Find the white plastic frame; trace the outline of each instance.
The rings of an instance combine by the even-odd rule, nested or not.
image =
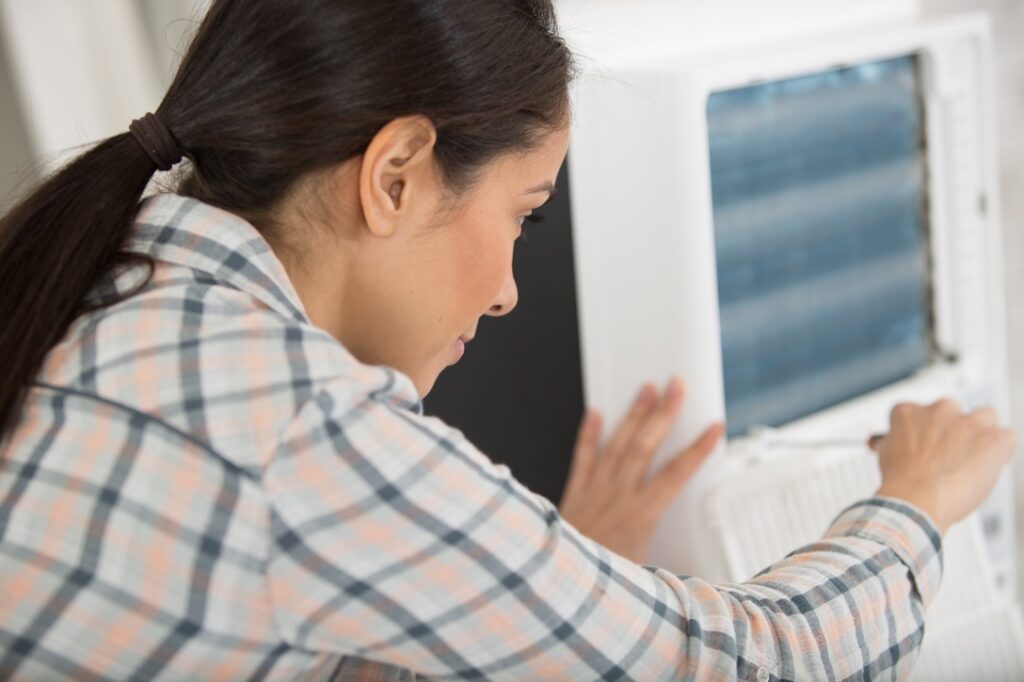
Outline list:
[[[829,449],[787,448],[770,443],[854,442],[886,429],[889,410],[897,401],[932,401],[951,394],[970,404],[992,403],[1008,416],[1006,331],[991,73],[991,37],[987,17],[973,15],[934,23],[903,21],[752,49],[671,56],[644,57],[651,52],[638,45],[636,60],[621,50],[614,60],[593,64],[577,83],[569,158],[585,394],[588,404],[603,410],[612,424],[624,413],[639,383],[680,373],[688,382],[690,399],[659,460],[689,443],[711,422],[725,418],[708,150],[706,107],[710,93],[842,66],[916,54],[922,69],[926,116],[936,336],[940,347],[957,355],[956,362],[936,364],[911,378],[782,427],[767,435],[731,439],[675,502],[655,536],[651,563],[712,579],[727,573],[719,552],[708,551],[717,541],[705,524],[701,502],[707,492],[754,471],[764,458],[815,458],[829,455]],[[1005,482],[990,512],[1000,517],[1005,538],[1012,538],[1012,496]]]

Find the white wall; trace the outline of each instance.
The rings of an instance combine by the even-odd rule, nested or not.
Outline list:
[[[58,164],[76,148],[127,130],[130,121],[157,107],[182,55],[210,0],[0,0],[0,207],[0,211],[14,199],[13,191],[29,188],[40,175]]]
[[[6,45],[0,21],[0,151],[0,211],[2,211],[12,191],[26,188],[38,177],[31,163],[32,155],[31,148],[26,133],[26,126],[18,103],[17,94],[10,67],[10,62],[6,57]]]
[[[168,85],[190,39],[202,18],[209,4],[209,0],[139,0],[145,24],[148,30],[152,46],[155,50],[159,69],[162,77],[162,85]]]
[[[78,147],[126,131],[131,120],[157,108],[179,58],[208,0],[0,0],[0,60],[0,140],[4,141],[0,164],[0,206],[4,206],[10,188],[34,177],[34,168],[52,168]]]
[[[161,89],[153,51],[143,30],[142,16],[135,0],[91,0],[87,3],[70,0],[5,0],[0,4],[11,69],[19,94],[18,100],[26,123],[28,139],[34,151],[47,157],[127,130],[129,121],[159,104]]]

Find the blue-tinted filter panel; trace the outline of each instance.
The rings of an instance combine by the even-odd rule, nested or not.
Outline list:
[[[758,425],[777,426],[907,377],[930,362],[930,303],[927,245],[924,123],[916,57],[905,57],[715,93],[708,99],[710,153],[728,432],[737,436]]]

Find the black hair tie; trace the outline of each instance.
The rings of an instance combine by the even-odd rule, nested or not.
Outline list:
[[[129,131],[141,147],[154,162],[160,172],[169,170],[182,159],[183,155],[170,131],[157,114],[147,113],[143,118],[132,121]]]

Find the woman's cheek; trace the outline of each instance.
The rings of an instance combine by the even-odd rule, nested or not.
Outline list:
[[[500,296],[507,279],[512,277],[512,260],[515,242],[512,234],[496,229],[497,222],[493,216],[488,216],[487,220],[474,221],[474,228],[470,234],[465,234],[461,252],[462,258],[459,269],[462,281],[462,290],[472,302],[472,314],[478,317],[488,312]]]

